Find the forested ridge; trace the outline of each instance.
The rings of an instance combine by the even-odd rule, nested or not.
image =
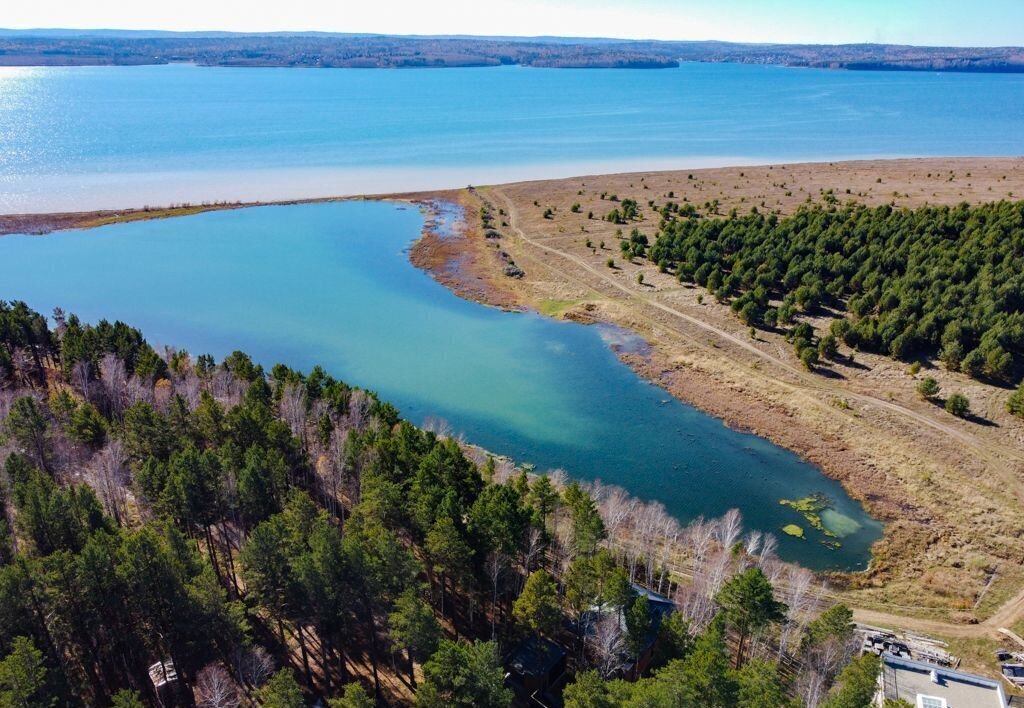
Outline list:
[[[838,338],[853,349],[882,353],[904,360],[938,356],[948,368],[1001,383],[1018,382],[1024,369],[1024,201],[898,209],[889,206],[837,205],[830,192],[832,204],[808,206],[789,217],[760,213],[714,218],[700,215],[692,205],[666,204],[661,209],[660,232],[648,250],[646,237],[636,235],[622,245],[627,256],[648,256],[664,270],[673,270],[680,281],[703,285],[721,301],[729,301],[745,323],[755,326],[791,325],[799,314],[832,312],[838,316],[824,337]]]
[[[981,72],[1024,72],[1024,51],[1019,47],[925,47],[879,44],[812,45],[786,44],[750,44],[714,41],[658,41],[556,37],[387,36],[314,32],[250,34],[223,32],[162,32],[91,30],[0,30],[0,65],[137,65],[190,61],[201,65],[238,66],[358,67],[438,67],[519,65],[541,67],[665,68],[678,66],[680,62],[726,62],[824,68],[828,69]]]
[[[772,536],[743,532],[739,513],[682,527],[657,504],[641,504],[618,489],[569,482],[560,474],[533,476],[403,421],[394,407],[315,368],[306,375],[280,364],[267,371],[239,351],[222,360],[151,348],[139,331],[119,322],[88,325],[57,310],[53,325],[22,303],[0,304],[0,706],[110,705],[301,706],[323,697],[333,708],[414,702],[422,706],[506,706],[525,697],[505,676],[504,658],[524,637],[544,637],[569,655],[567,706],[866,706],[878,661],[855,659],[850,611],[838,605],[821,614],[820,586],[810,572],[779,562]],[[666,594],[674,611],[653,621],[645,588]],[[685,563],[691,578],[681,585],[671,569]]]

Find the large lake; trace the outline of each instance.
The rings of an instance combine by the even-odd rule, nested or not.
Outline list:
[[[173,202],[304,197],[453,186],[630,169],[883,156],[1024,155],[1024,76],[802,70],[760,66],[688,64],[673,70],[555,70],[514,68],[419,70],[315,70],[199,68],[191,66],[47,68],[0,68],[0,212],[114,208]],[[211,213],[177,220],[114,226],[88,232],[0,238],[0,298],[24,298],[40,310],[59,305],[88,319],[119,317],[144,328],[151,339],[219,355],[243,347],[267,363],[279,360],[305,368],[319,362],[354,384],[375,388],[414,421],[440,417],[472,441],[525,462],[622,485],[640,497],[660,500],[683,520],[739,506],[752,527],[770,532],[803,519],[777,502],[820,492],[833,501],[827,522],[849,534],[839,550],[828,550],[813,531],[808,541],[782,536],[783,556],[816,567],[863,568],[880,529],[838,486],[795,456],[754,436],[737,433],[642,381],[618,361],[607,343],[622,333],[489,309],[459,299],[410,265],[404,251],[422,228],[421,214],[386,203],[335,203]]]
[[[47,235],[0,237],[0,297],[24,299],[43,312],[58,305],[87,319],[120,318],[143,328],[150,340],[222,356],[239,347],[266,364],[281,361],[306,369],[318,363],[351,383],[376,390],[416,423],[439,418],[468,440],[542,469],[563,468],[573,476],[619,484],[641,498],[661,500],[680,520],[720,515],[733,506],[741,509],[748,526],[780,535],[780,555],[815,568],[864,568],[881,529],[837,484],[791,453],[753,435],[736,432],[642,380],[618,360],[609,345],[625,335],[612,329],[556,321],[534,314],[505,312],[462,300],[410,264],[406,250],[422,229],[423,217],[416,209],[379,202],[343,202],[253,208]],[[838,551],[825,548],[822,536],[779,500],[823,493],[834,505],[825,522],[846,535]],[[789,522],[805,526],[809,538],[800,541],[779,532]]]
[[[346,70],[202,68],[185,65],[138,67],[0,68],[0,212],[112,208],[183,201],[318,196],[458,186],[629,169],[881,156],[1024,155],[1024,75],[830,71],[722,64],[690,64],[667,70],[573,70],[508,67],[430,70]]]

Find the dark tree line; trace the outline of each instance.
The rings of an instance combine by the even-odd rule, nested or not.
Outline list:
[[[734,310],[751,326],[790,325],[798,314],[826,308],[845,315],[834,322],[830,333],[852,348],[886,354],[904,360],[923,355],[939,357],[951,369],[1002,382],[1018,381],[1024,362],[1024,202],[1003,202],[987,204],[897,209],[887,206],[806,206],[790,217],[754,213],[717,219],[682,216],[678,205],[670,203],[661,209],[661,233],[649,250],[650,258],[664,270],[673,269],[681,282],[694,282],[709,289],[720,301],[731,301]]]

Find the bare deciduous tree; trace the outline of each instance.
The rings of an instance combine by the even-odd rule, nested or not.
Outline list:
[[[157,410],[165,413],[169,411],[171,402],[175,395],[174,385],[167,379],[160,379],[152,386],[153,396],[153,403]],[[133,382],[138,377],[132,377]],[[132,386],[131,380],[128,386]]]
[[[587,642],[594,660],[594,664],[602,678],[608,678],[612,676],[621,668],[623,661],[622,655],[625,647],[625,633],[617,613],[605,613],[597,620],[587,638]]]
[[[722,549],[710,557],[707,565],[706,580],[706,590],[710,598],[716,596],[725,582],[733,573],[733,559],[729,551]]]
[[[686,537],[692,550],[693,559],[695,565],[701,565],[706,559],[715,535],[715,529],[714,524],[704,521],[702,517],[699,517],[687,527],[686,533]]]
[[[522,554],[523,575],[519,590],[521,591],[526,579],[534,569],[534,565],[538,558],[542,555],[544,548],[544,533],[540,528],[531,525],[527,537],[527,542]]]
[[[825,677],[812,667],[804,667],[798,674],[795,684],[796,692],[801,704],[809,708],[818,708],[827,691],[827,686]]]
[[[152,383],[150,380],[141,378],[137,376],[132,376],[128,381],[125,390],[125,402],[128,407],[140,402],[152,404],[156,402]]]
[[[677,520],[666,513],[662,517],[660,524],[659,533],[661,538],[659,550],[659,562],[661,569],[657,591],[662,594],[669,570],[669,566],[677,552],[677,545],[679,537],[682,531]]]
[[[127,488],[130,481],[127,457],[119,440],[115,439],[109,442],[93,457],[89,478],[106,511],[121,526],[126,519],[127,509]]]
[[[717,523],[716,527],[718,540],[721,546],[727,550],[732,548],[738,540],[742,532],[742,518],[738,509],[729,509]]]
[[[175,390],[182,396],[185,401],[189,411],[194,411],[198,406],[201,399],[202,387],[202,383],[194,371],[188,370],[175,385]]]
[[[306,447],[307,399],[305,388],[299,384],[290,382],[285,385],[281,397],[279,409],[281,418],[289,427],[293,435],[300,439],[304,450]]]
[[[495,641],[496,635],[497,603],[498,588],[501,580],[501,576],[508,564],[508,558],[505,554],[498,551],[493,551],[488,554],[485,564],[485,569],[492,586],[491,629],[491,639]]]
[[[691,631],[698,633],[704,630],[708,625],[713,617],[716,610],[716,606],[713,600],[709,595],[706,588],[706,583],[703,578],[695,578],[691,584],[680,588],[677,592],[675,600],[680,612],[690,620]]]
[[[115,418],[120,418],[125,406],[125,397],[128,378],[127,371],[123,361],[115,354],[107,353],[100,359],[99,366],[100,377],[103,387],[104,398],[106,402],[107,409]]]
[[[769,533],[764,535],[762,542],[762,546],[759,558],[759,565],[764,566],[766,562],[775,558],[778,545],[778,540],[774,534]]]
[[[621,487],[612,487],[605,496],[599,508],[608,534],[608,545],[614,549],[616,534],[626,519],[630,517],[637,505],[638,500],[630,496]]]
[[[762,532],[754,530],[747,533],[744,539],[744,548],[746,555],[753,556],[757,555],[761,547],[762,541]]]
[[[352,392],[349,400],[348,411],[348,425],[356,430],[361,432],[369,422],[370,412],[373,402],[371,397],[364,390],[357,390]]]
[[[71,376],[73,385],[82,395],[89,402],[95,404],[95,392],[93,386],[93,382],[94,378],[91,364],[87,361],[81,360],[76,362],[72,367],[72,374]]]
[[[496,463],[492,481],[496,484],[506,484],[516,473],[516,469],[514,463],[507,459],[499,459]]]
[[[238,650],[235,657],[236,673],[249,689],[256,689],[263,685],[274,672],[275,666],[273,659],[263,647],[257,645],[251,648],[243,648]]]
[[[198,708],[238,708],[241,704],[239,692],[235,683],[227,671],[218,664],[209,664],[198,673],[196,680],[197,704]]]

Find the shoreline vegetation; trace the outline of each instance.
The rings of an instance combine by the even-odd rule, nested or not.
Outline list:
[[[677,67],[683,62],[770,64],[790,67],[882,71],[927,71],[1013,73],[1024,72],[1024,49],[1017,47],[985,48],[929,47],[877,44],[826,45],[748,44],[726,42],[658,41],[550,37],[536,38],[350,35],[327,33],[276,33],[262,34],[25,30],[0,30],[0,66],[73,66],[190,63],[205,66],[246,67],[377,68],[427,68],[500,66],[511,65],[551,68],[611,68],[656,69]]]
[[[887,525],[868,573],[838,577],[843,595],[865,622],[895,624],[956,637],[990,637],[998,627],[1020,621],[1024,607],[1019,564],[1022,490],[1017,476],[1024,465],[1024,427],[1004,409],[1010,390],[970,378],[927,359],[913,365],[876,354],[848,351],[848,362],[829,365],[825,374],[806,371],[781,332],[759,331],[752,337],[728,305],[637,258],[623,258],[617,234],[624,226],[602,218],[630,198],[637,206],[633,227],[653,238],[660,216],[647,202],[692,204],[713,219],[755,207],[784,216],[810,204],[830,204],[830,198],[872,206],[890,204],[897,208],[965,202],[978,204],[1024,196],[1024,160],[1013,158],[931,158],[759,166],[595,176],[383,197],[416,202],[443,199],[459,202],[468,215],[457,237],[440,239],[428,229],[409,255],[415,263],[462,296],[500,307],[530,307],[549,315],[584,322],[606,321],[641,335],[650,346],[641,352],[619,352],[619,356],[642,376],[698,408],[795,451],[833,477]],[[249,206],[232,204],[116,213],[0,217],[0,233],[75,228],[125,219],[158,218],[200,210]],[[956,419],[916,393],[923,376],[937,378],[944,391],[965,391],[974,411],[990,423]],[[829,319],[801,316],[819,329]],[[508,277],[509,260],[522,276]]]
[[[567,693],[690,691],[700,700],[713,691],[723,705],[751,708],[765,704],[742,691],[749,680],[776,696],[815,706],[824,694],[847,691],[845,668],[858,646],[848,610],[807,570],[778,561],[772,535],[745,533],[738,511],[682,527],[657,503],[641,503],[618,488],[568,481],[561,472],[538,476],[403,420],[393,406],[314,367],[308,374],[278,364],[267,370],[238,350],[221,360],[173,349],[154,350],[139,331],[121,322],[88,324],[56,310],[53,325],[23,303],[0,303],[0,618],[0,686],[11,704],[138,706],[199,701],[199,705],[303,706],[305,698],[333,698],[328,706],[410,705],[509,708],[514,697],[503,666],[517,667],[508,655],[524,638],[552,640],[569,651],[568,671],[578,685]],[[649,601],[672,607],[653,615]]]

